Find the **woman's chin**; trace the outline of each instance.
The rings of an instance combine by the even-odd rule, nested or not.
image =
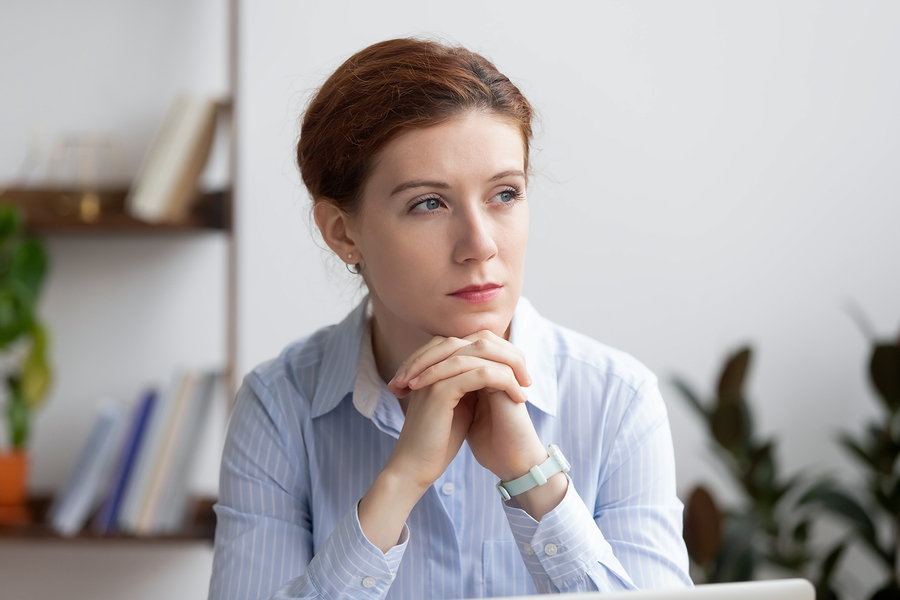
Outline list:
[[[449,319],[438,325],[432,335],[439,335],[445,337],[465,338],[478,332],[488,330],[500,337],[508,339],[508,332],[511,321],[511,315],[507,317],[496,315],[468,315],[462,318]]]

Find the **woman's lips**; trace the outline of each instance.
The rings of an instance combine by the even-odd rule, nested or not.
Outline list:
[[[485,284],[483,285],[473,285],[462,288],[448,295],[465,301],[471,303],[475,304],[488,302],[498,296],[503,286],[496,284]]]

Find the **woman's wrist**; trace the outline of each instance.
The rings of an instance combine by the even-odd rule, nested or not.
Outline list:
[[[568,486],[568,479],[564,473],[559,472],[548,478],[544,485],[534,487],[514,497],[520,508],[536,520],[540,521],[542,517],[557,507],[565,496]]]
[[[425,490],[413,484],[404,476],[386,466],[376,478],[358,505],[358,512],[360,525],[366,538],[383,552],[387,552],[398,543],[405,523],[411,511],[423,494]]]
[[[554,509],[565,495],[567,488],[567,479],[564,472],[558,472],[547,479],[545,484],[532,488],[514,497],[518,506],[538,521],[547,513]],[[501,481],[508,483],[525,475],[530,471],[532,467],[541,465],[549,456],[548,451],[542,446],[535,446],[528,453],[521,455],[516,462],[516,466],[505,472],[505,476],[500,476]]]
[[[508,457],[502,466],[495,474],[504,482],[509,482],[527,474],[531,468],[544,462],[549,456],[547,449],[536,440],[525,452],[520,451]]]

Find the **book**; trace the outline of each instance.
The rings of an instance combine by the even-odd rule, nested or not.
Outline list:
[[[64,536],[72,536],[79,532],[106,493],[110,480],[111,467],[115,461],[115,453],[122,435],[122,428],[125,421],[122,408],[113,402],[104,402],[99,409],[97,417],[83,449],[68,471],[63,483],[49,510],[47,519],[53,529]]]
[[[189,215],[192,201],[196,195],[199,178],[207,161],[216,129],[217,113],[217,104],[209,99],[188,95],[179,95],[172,103],[143,161],[142,165],[126,199],[126,209],[134,218],[153,223],[175,223],[184,221]]]
[[[197,372],[188,372],[183,375],[181,384],[172,410],[168,419],[155,457],[151,466],[151,472],[148,484],[141,503],[134,526],[134,533],[146,535],[157,533],[154,527],[154,518],[158,511],[166,482],[172,469],[178,443],[197,385],[199,377]]]
[[[142,506],[150,485],[155,465],[162,447],[170,419],[185,381],[184,375],[178,371],[172,376],[157,400],[153,411],[146,426],[146,438],[141,444],[134,462],[134,471],[125,489],[117,521],[118,530],[128,533],[134,533]]]
[[[157,398],[157,390],[149,390],[144,394],[135,407],[132,413],[130,426],[121,446],[118,458],[118,462],[112,477],[109,492],[97,513],[93,522],[94,530],[102,534],[109,534],[116,529],[117,521],[124,494],[129,481],[134,471],[134,464]]]
[[[158,510],[152,517],[152,530],[157,533],[166,534],[174,533],[182,529],[188,519],[189,505],[188,478],[197,455],[197,451],[204,425],[208,418],[215,390],[215,385],[219,378],[218,372],[206,372],[201,374],[188,407],[180,433],[176,440],[177,445],[174,449],[172,468],[169,475],[163,483],[163,490]]]

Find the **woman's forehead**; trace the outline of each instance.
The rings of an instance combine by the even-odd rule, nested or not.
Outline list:
[[[489,182],[500,173],[511,175],[520,172],[524,178],[525,151],[520,130],[509,122],[478,113],[457,117],[433,126],[407,131],[394,138],[379,153],[370,176],[370,183],[382,192],[388,186],[391,192],[408,182],[440,182],[451,186],[458,180]]]

